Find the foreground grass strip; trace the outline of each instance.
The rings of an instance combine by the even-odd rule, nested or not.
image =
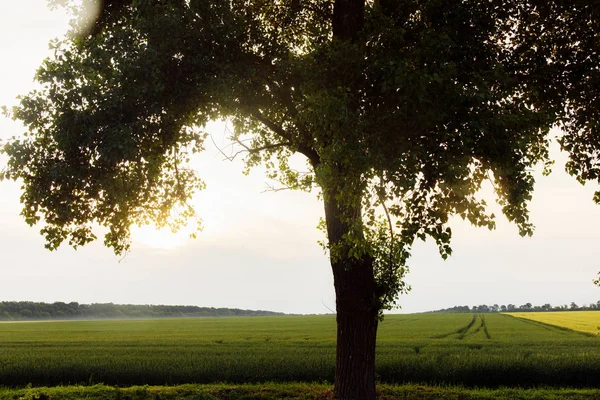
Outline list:
[[[67,386],[13,389],[7,388],[0,388],[0,400],[73,400],[77,399],[98,400],[277,400],[281,399],[292,400],[333,400],[333,390],[332,385],[293,383],[287,384],[226,385],[222,384],[206,385],[156,386],[140,386],[121,388],[103,385],[85,386]],[[493,390],[411,385],[379,385],[378,390],[378,400],[416,399],[421,400],[448,399],[477,400],[483,399],[540,400],[546,399],[595,400],[600,399],[600,389],[499,389]]]
[[[598,335],[600,336],[600,311],[569,311],[565,312],[535,312],[513,313],[507,314],[515,317],[527,319],[573,330]]]

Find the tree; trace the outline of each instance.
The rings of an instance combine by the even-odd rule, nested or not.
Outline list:
[[[494,218],[477,192],[485,180],[492,180],[503,212],[526,235],[533,233],[527,208],[533,188],[532,167],[539,163],[552,164],[548,157],[549,129],[556,124],[565,130],[559,142],[570,154],[567,170],[583,182],[600,178],[598,105],[600,81],[598,32],[600,24],[598,1],[473,0],[213,0],[105,0],[98,18],[86,27],[86,17],[76,18],[69,38],[53,43],[56,55],[41,66],[36,77],[43,87],[24,97],[12,114],[26,125],[28,133],[5,144],[3,150],[10,157],[2,177],[23,181],[23,216],[29,225],[39,224],[50,250],[66,241],[75,248],[96,239],[92,226],[107,227],[103,242],[117,253],[127,252],[131,224],[155,223],[176,228],[195,212],[188,203],[193,192],[204,184],[188,164],[191,153],[202,150],[204,136],[198,128],[211,119],[228,118],[235,128],[231,140],[238,145],[249,168],[262,163],[268,167],[268,175],[292,189],[318,190],[325,207],[324,229],[334,277],[338,328],[335,385],[337,399],[375,399],[375,342],[379,318],[407,288],[403,281],[413,241],[434,239],[443,258],[451,255],[449,217],[456,214],[478,226],[494,228]],[[298,153],[307,159],[307,173],[290,168],[289,156]],[[50,0],[54,4],[67,4],[77,9],[69,0]]]
[[[473,310],[475,312],[486,313],[491,311],[489,306],[485,305],[480,305],[476,307],[474,305]]]
[[[527,303],[525,304],[520,306],[519,309],[525,311],[530,311],[532,309],[532,305],[531,303]]]

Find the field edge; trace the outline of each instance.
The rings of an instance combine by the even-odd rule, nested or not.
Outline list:
[[[68,386],[12,388],[0,388],[0,400],[70,400],[84,398],[88,400],[149,400],[275,400],[284,398],[288,400],[333,400],[333,388],[331,384],[321,383],[266,383],[260,384],[232,385],[228,384],[189,384],[174,386],[144,386],[116,387],[99,384],[91,386]],[[378,385],[378,399],[383,400],[415,399],[422,400],[432,400],[436,399],[457,400],[509,399],[514,400],[549,399],[594,400],[600,399],[600,389],[535,388],[529,389],[510,388],[490,389],[479,389],[459,387],[427,386],[406,384],[408,385]]]
[[[576,327],[570,324],[569,320],[565,321],[554,317],[566,316],[570,317],[576,313],[591,315],[590,313],[600,316],[600,311],[569,311],[565,312],[555,311],[549,312],[513,312],[501,313],[501,314],[522,320],[542,326],[553,328],[564,331],[572,332],[590,337],[600,337],[600,318],[596,321]]]

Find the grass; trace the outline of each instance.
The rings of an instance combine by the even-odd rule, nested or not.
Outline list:
[[[49,322],[0,324],[0,385],[15,387],[21,386],[90,385],[97,383],[120,386],[147,385],[211,384],[219,381],[233,384],[271,382],[333,382],[335,354],[335,318],[331,316],[306,317],[268,317],[109,321]],[[472,387],[581,387],[598,388],[600,380],[600,338],[500,314],[473,315],[467,314],[389,315],[380,326],[377,349],[377,373],[379,382],[387,384],[415,383],[433,385],[454,385]]]
[[[517,317],[539,322],[546,324],[562,327],[577,331],[589,333],[595,335],[600,335],[600,311],[568,311],[564,312],[541,312],[519,313],[511,313],[510,315]]]
[[[290,384],[269,383],[265,384],[237,385],[222,384],[166,386],[137,386],[122,388],[102,385],[28,388],[15,389],[7,388],[0,389],[0,400],[72,400],[84,398],[88,400],[244,400],[333,400],[333,387],[327,384],[310,384],[296,383]],[[518,389],[505,388],[497,389],[474,389],[459,387],[408,385],[378,385],[378,400],[410,399],[415,400],[485,400],[495,399],[516,400],[564,399],[577,400],[597,400],[600,396],[600,389]]]
[[[473,315],[463,314],[425,314],[391,317],[382,325],[378,341],[378,373],[382,382],[396,383],[409,382],[495,387],[504,386],[519,386],[528,387],[541,385],[598,387],[600,383],[600,339],[552,327],[535,325],[523,320],[500,314]],[[413,350],[416,345],[420,348],[418,354]]]

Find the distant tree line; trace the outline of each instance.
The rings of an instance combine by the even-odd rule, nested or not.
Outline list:
[[[501,305],[496,304],[489,306],[485,304],[471,307],[467,306],[457,306],[445,309],[438,310],[430,312],[443,313],[483,313],[506,312],[538,312],[561,311],[579,311],[596,310],[600,311],[600,300],[599,302],[580,306],[573,302],[569,305],[566,304],[557,306],[553,306],[549,303],[539,306],[533,306],[530,302],[519,306],[513,304]]]
[[[148,305],[114,304],[108,303],[80,304],[76,302],[65,303],[61,302],[50,303],[36,302],[0,302],[0,321],[41,320],[84,319],[108,319],[131,318],[178,318],[248,316],[269,316],[286,315],[278,312],[206,307],[188,306]]]

